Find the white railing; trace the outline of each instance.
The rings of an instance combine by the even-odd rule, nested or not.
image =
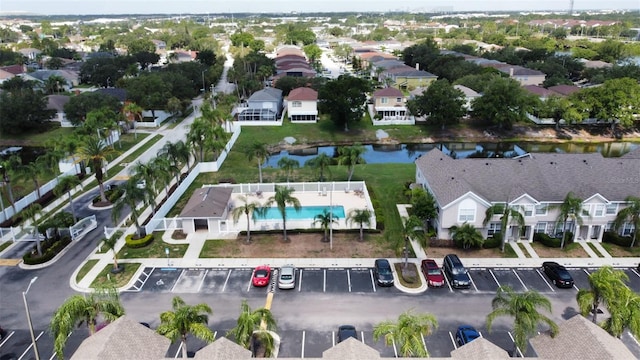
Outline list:
[[[69,228],[71,238],[75,241],[80,239],[89,232],[97,228],[97,224],[96,215],[91,216],[87,217],[80,220],[75,224]]]

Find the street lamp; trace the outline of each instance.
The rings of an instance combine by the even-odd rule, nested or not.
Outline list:
[[[26,296],[29,290],[33,283],[37,280],[38,276],[34,276],[31,280],[26,290],[22,294],[23,299],[27,318],[30,334],[36,360],[40,360],[39,350],[38,352],[37,343],[34,334],[33,326],[31,318],[27,300]]]
[[[202,71],[202,90],[203,94],[206,93],[205,80],[204,73],[205,75],[205,72],[209,69],[206,69]]]
[[[169,253],[169,248],[167,247],[165,247],[165,251],[167,258],[167,265],[170,266]]]

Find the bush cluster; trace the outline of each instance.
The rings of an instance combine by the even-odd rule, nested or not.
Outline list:
[[[548,247],[557,248],[561,248],[562,237],[562,233],[558,233],[554,238],[544,233],[535,233],[532,240],[539,242]],[[565,242],[565,246],[573,242],[574,234],[568,231],[566,235]]]
[[[31,251],[27,253],[23,256],[23,260],[25,264],[29,265],[33,265],[40,264],[47,262],[54,258],[61,250],[71,243],[71,237],[65,237],[53,243],[45,249],[44,242],[41,244],[43,252],[42,256],[38,256],[38,255],[35,251]]]
[[[630,247],[633,240],[631,236],[622,236],[614,232],[609,231],[605,231],[603,235],[603,242],[607,243],[611,243],[620,246],[626,247]]]
[[[125,242],[127,247],[132,248],[140,248],[144,247],[148,245],[154,240],[154,236],[153,234],[149,234],[145,236],[140,238],[136,238],[136,234],[130,234],[125,237]]]
[[[498,233],[494,234],[494,236],[486,239],[485,239],[482,245],[482,248],[487,249],[497,248],[501,246],[501,236],[495,236],[500,234]]]
[[[116,187],[109,190],[105,190],[105,195],[108,201],[112,203],[113,203],[117,200],[123,195],[124,191],[124,190],[121,189]],[[101,201],[101,198],[99,194],[97,196],[93,198],[92,203],[96,203]]]

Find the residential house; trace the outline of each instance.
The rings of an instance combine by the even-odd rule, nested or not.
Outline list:
[[[406,121],[406,124],[415,124],[413,117],[409,115],[406,105],[406,98],[403,93],[399,89],[391,87],[387,87],[374,92],[372,97],[373,101],[372,109],[374,125],[381,125],[402,124]]]
[[[52,76],[57,76],[64,79],[65,83],[59,85],[66,91],[70,91],[74,87],[78,86],[80,82],[79,76],[80,75],[76,72],[65,70],[37,70],[28,74],[41,82],[45,82]]]
[[[35,61],[38,57],[38,56],[42,54],[42,51],[38,49],[32,48],[24,48],[22,49],[16,50],[28,59],[28,60],[32,61]]]
[[[66,114],[64,110],[64,106],[69,102],[70,98],[68,95],[50,95],[46,97],[48,101],[47,108],[49,110],[54,110],[56,115],[50,120],[58,122],[61,124],[61,127],[71,127],[73,126],[66,117]]]
[[[5,81],[17,76],[24,74],[27,72],[26,66],[17,64],[13,65],[4,66],[0,67],[0,84]]]
[[[289,120],[293,123],[315,123],[318,119],[318,112],[317,108],[318,94],[315,90],[305,87],[302,87],[291,90],[287,98],[287,113]]]
[[[227,188],[223,187],[203,187],[195,191],[181,212],[180,217],[182,220],[183,231],[186,233],[192,233],[198,230],[205,230],[214,233],[220,233],[226,230],[227,225],[226,220],[229,209],[227,205],[231,196],[233,190],[231,187]]]
[[[544,100],[551,96],[555,95],[559,95],[558,94],[551,90],[537,85],[524,85],[523,88],[525,90],[529,93],[536,96],[542,100]]]
[[[265,89],[258,91],[251,95],[247,102],[245,107],[240,108],[237,117],[238,121],[243,121],[247,122],[254,121],[279,121],[283,105],[283,101],[282,90],[270,87],[265,88]]]
[[[612,229],[616,214],[627,205],[624,200],[627,196],[638,194],[638,183],[640,164],[640,156],[634,154],[618,158],[605,158],[599,153],[585,154],[532,153],[514,158],[476,158],[454,159],[438,149],[434,149],[416,160],[416,182],[431,192],[436,200],[438,215],[433,224],[440,238],[450,238],[449,230],[452,226],[468,223],[476,227],[486,237],[500,231],[500,215],[494,215],[485,227],[485,211],[494,204],[504,204],[520,210],[524,217],[525,225],[522,229],[510,223],[506,232],[506,239],[532,241],[534,233],[539,232],[555,235],[563,230],[557,223],[559,212],[557,208],[570,191],[583,200],[582,225],[572,219],[567,225],[567,230],[574,234],[574,240],[602,241],[604,232]],[[621,235],[629,235],[634,231],[632,223],[626,223],[620,230]]]
[[[568,85],[562,84],[563,85],[558,85],[549,87],[548,89],[552,91],[561,96],[568,96],[580,90],[580,88],[576,86],[572,85]]]
[[[454,88],[461,91],[464,95],[465,103],[464,105],[467,110],[470,111],[472,110],[472,103],[476,98],[481,97],[481,94],[472,89],[462,85],[454,85]]]
[[[429,84],[437,79],[437,76],[422,70],[417,69],[418,65],[414,68],[405,64],[401,61],[397,60],[384,59],[378,61],[372,62],[371,76],[378,79],[382,83],[400,89],[407,89],[411,90],[420,87],[428,87]],[[370,58],[370,62],[374,60],[374,58]]]
[[[522,86],[529,85],[540,85],[545,81],[546,74],[540,71],[526,68],[521,66],[502,63],[498,64],[488,64],[487,66],[495,68],[500,71],[509,75],[509,77],[519,82]]]

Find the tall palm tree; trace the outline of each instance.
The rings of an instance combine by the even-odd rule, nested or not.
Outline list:
[[[51,173],[53,168],[49,160],[43,156],[39,156],[36,160],[29,163],[21,165],[16,168],[16,177],[20,179],[28,180],[32,180],[38,197],[39,198],[41,197],[40,186],[40,178],[45,175]]]
[[[155,178],[156,186],[156,191],[159,193],[164,186],[167,196],[169,193],[169,186],[176,169],[171,162],[170,158],[162,157],[155,157],[149,162],[156,175],[156,180]]]
[[[63,90],[65,85],[67,85],[67,81],[64,77],[57,75],[52,75],[46,79],[44,83],[47,95],[48,94],[54,94],[58,93],[62,90]]]
[[[325,181],[325,175],[324,177],[325,172],[330,173],[329,166],[333,164],[333,159],[325,153],[322,153],[317,156],[309,160],[304,165],[313,168],[318,173],[319,177],[319,181]]]
[[[95,175],[95,177],[99,185],[100,196],[102,202],[107,202],[104,186],[104,177],[103,166],[106,166],[109,157],[116,152],[112,147],[108,147],[102,139],[93,136],[89,136],[84,139],[78,151],[80,159],[90,162]]]
[[[67,299],[54,313],[50,322],[50,330],[54,340],[54,348],[58,358],[63,359],[63,352],[69,335],[77,325],[86,324],[92,336],[96,331],[96,324],[100,318],[108,322],[112,321],[124,315],[125,311],[120,301],[118,293],[114,288],[109,289],[102,289],[88,294],[78,295],[74,295]]]
[[[248,161],[256,160],[257,162],[259,173],[259,182],[262,183],[263,181],[262,172],[262,168],[264,164],[269,158],[269,153],[266,144],[261,142],[256,141],[252,145],[245,149],[245,155]]]
[[[481,246],[484,240],[482,234],[471,224],[465,222],[460,226],[455,225],[449,228],[452,239],[458,244],[462,244],[463,249],[468,249],[474,246]]]
[[[501,203],[495,204],[487,208],[483,222],[483,226],[487,226],[491,221],[494,215],[501,215],[500,220],[501,226],[500,230],[501,242],[501,251],[504,252],[506,243],[508,236],[507,232],[511,223],[515,222],[519,229],[524,228],[525,223],[522,206],[509,206],[508,201],[503,204]]]
[[[630,247],[634,247],[637,237],[638,231],[640,231],[640,197],[633,196],[629,196],[624,199],[628,206],[621,210],[620,210],[616,216],[614,223],[614,228],[617,232],[626,222],[631,222],[634,226],[632,241]]]
[[[20,165],[20,158],[16,156],[12,156],[4,161],[0,161],[0,176],[3,176],[0,180],[5,188],[6,186],[9,201],[15,213],[16,211],[15,203],[15,199],[13,193],[13,189],[11,183],[11,176],[15,173],[15,169]]]
[[[126,102],[122,109],[122,111],[126,119],[129,123],[133,124],[134,134],[134,138],[137,138],[137,132],[135,131],[136,127],[135,120],[142,121],[142,114],[144,110],[143,108],[134,102]]]
[[[160,169],[154,165],[152,161],[145,163],[137,161],[131,169],[131,172],[135,175],[131,176],[139,181],[142,180],[145,185],[143,188],[145,195],[145,203],[152,207],[153,214],[157,205],[156,201],[156,197],[159,192],[159,185],[162,181],[159,181],[160,173]]]
[[[556,225],[562,224],[563,231],[561,243],[561,248],[565,248],[564,247],[566,241],[567,225],[569,219],[574,219],[578,225],[582,225],[583,221],[582,217],[583,209],[583,200],[573,194],[573,192],[569,192],[564,199],[562,204],[558,205],[550,206],[551,209],[558,209],[559,213],[556,221]]]
[[[186,138],[188,143],[194,152],[194,155],[198,157],[198,161],[202,162],[204,161],[205,141],[207,138],[207,133],[209,130],[209,124],[201,118],[197,118],[190,126],[189,131]]]
[[[408,264],[409,244],[410,239],[418,240],[423,247],[427,245],[422,243],[425,238],[423,230],[423,223],[416,215],[411,215],[403,220],[403,224],[402,235],[404,239],[404,247],[403,252],[405,257],[404,268],[407,268]]]
[[[293,170],[298,168],[300,167],[300,163],[296,160],[288,157],[283,157],[278,161],[277,166],[286,172],[287,183],[288,182],[290,181],[290,175],[292,174]]]
[[[428,357],[429,354],[424,344],[423,336],[428,336],[439,326],[436,317],[430,313],[416,314],[408,311],[401,314],[398,318],[397,322],[387,321],[377,324],[374,328],[373,333],[374,341],[378,341],[380,337],[384,337],[387,346],[392,346],[394,343],[399,349],[399,354],[403,357]]]
[[[74,223],[77,221],[77,218],[73,201],[73,197],[71,195],[71,191],[75,189],[78,185],[82,185],[80,179],[75,175],[67,175],[58,179],[58,182],[54,188],[53,192],[55,196],[60,196],[65,192],[68,196],[69,201]]]
[[[36,248],[38,256],[42,256],[42,252],[41,243],[40,237],[38,233],[38,226],[39,220],[42,214],[42,206],[38,203],[33,203],[21,211],[22,217],[31,221],[31,225],[33,226],[33,230],[32,235],[36,240]]]
[[[365,147],[358,143],[351,146],[345,146],[337,148],[338,158],[337,160],[339,165],[343,165],[347,166],[348,170],[348,181],[350,182],[352,178],[355,169],[355,165],[360,164],[364,164],[365,160],[361,157],[366,151]]]
[[[187,305],[182,298],[175,296],[172,301],[172,310],[166,311],[160,314],[161,323],[156,330],[158,334],[165,336],[174,342],[180,339],[182,350],[182,357],[187,359],[187,346],[186,342],[188,333],[208,343],[214,342],[214,334],[207,326],[209,317],[212,313],[212,309],[207,304],[203,303],[195,305]]]
[[[300,211],[301,207],[299,199],[298,199],[292,195],[295,190],[292,188],[281,186],[275,185],[275,194],[269,198],[264,206],[266,208],[276,204],[279,211],[283,220],[283,226],[284,242],[288,242],[286,226],[286,209],[287,205],[291,205],[296,211]]]
[[[609,266],[605,266],[590,274],[588,279],[589,281],[590,289],[580,289],[577,294],[576,298],[582,315],[586,316],[591,312],[593,316],[592,321],[597,324],[597,313],[601,304],[605,304],[609,307],[619,304],[612,300],[618,297],[621,292],[627,287],[626,283],[629,279],[626,273],[621,270],[616,270]],[[611,313],[613,309],[608,310]]]
[[[241,310],[236,326],[227,333],[228,335],[232,335],[238,345],[250,349],[252,345],[252,340],[256,331],[262,332],[265,334],[270,334],[266,331],[276,331],[276,322],[270,310],[263,308],[252,310],[244,299],[241,304]],[[265,356],[270,357],[274,349],[272,348],[267,348],[267,353]],[[268,344],[273,342],[265,342]]]
[[[338,223],[338,217],[334,213],[330,212],[326,209],[323,209],[323,211],[321,214],[317,214],[314,218],[314,224],[319,224],[322,229],[324,233],[323,238],[323,242],[329,242],[328,233],[329,227],[333,225]]]
[[[102,244],[107,247],[108,250],[112,251],[113,255],[113,268],[112,272],[117,272],[119,269],[116,247],[118,240],[122,233],[118,231],[114,233],[111,237],[102,239]]]
[[[253,213],[261,210],[261,204],[256,201],[249,201],[246,196],[241,195],[237,197],[241,201],[241,205],[236,207],[232,211],[232,216],[235,224],[237,223],[242,215],[245,215],[247,219],[247,236],[246,240],[247,244],[251,242],[250,226]]]
[[[205,144],[206,148],[212,152],[216,160],[222,152],[225,151],[225,147],[229,139],[229,134],[219,125],[215,125],[210,127],[206,134]]]
[[[364,233],[363,231],[364,225],[370,226],[371,222],[372,212],[368,209],[354,209],[349,212],[347,218],[347,222],[352,223],[350,224],[357,223],[359,226],[359,237],[360,241],[364,241]]]
[[[536,291],[531,290],[523,293],[518,293],[508,286],[502,286],[498,288],[497,293],[492,302],[493,311],[487,315],[487,328],[490,333],[494,319],[500,316],[508,316],[514,318],[514,343],[515,347],[513,353],[515,355],[519,349],[526,349],[528,339],[537,333],[539,324],[542,323],[547,325],[550,329],[552,338],[558,333],[558,327],[556,323],[548,317],[539,312],[539,308],[551,313],[552,309],[550,300]]]
[[[640,337],[640,295],[639,295],[627,287],[620,291],[618,295],[610,301],[613,303],[610,306],[611,316],[604,321],[602,327],[613,336],[620,338],[626,328],[637,338]]]
[[[131,217],[136,226],[136,233],[138,237],[144,236],[139,221],[139,217],[141,214],[141,209],[137,208],[140,202],[145,202],[148,198],[146,189],[141,189],[138,185],[138,180],[135,178],[130,178],[121,186],[125,193],[114,202],[111,213],[112,220],[115,226],[117,226],[121,212],[125,207],[129,207],[131,213]]]
[[[160,157],[165,157],[171,160],[172,167],[172,171],[174,172],[176,179],[176,183],[179,183],[179,179],[181,167],[189,164],[190,155],[190,151],[187,145],[181,140],[174,143],[168,142],[159,150],[157,155]]]

